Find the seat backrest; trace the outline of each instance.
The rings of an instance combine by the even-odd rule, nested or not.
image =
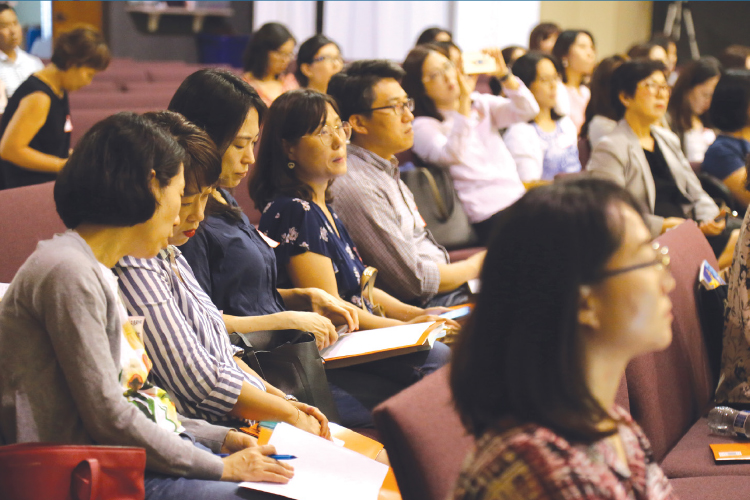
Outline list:
[[[585,169],[589,159],[591,155],[591,145],[587,137],[579,137],[577,144],[579,155],[579,160],[581,164],[583,169]]]
[[[715,387],[702,330],[696,300],[696,283],[702,261],[707,260],[713,267],[718,268],[713,251],[697,225],[689,220],[655,240],[669,248],[671,259],[671,271],[676,283],[674,289],[670,294],[673,316],[671,345],[665,350],[640,356],[632,360],[626,370],[631,413],[650,439],[656,460],[660,461],[688,430],[707,408]]]
[[[473,437],[467,435],[453,406],[448,380],[449,367],[444,367],[379,405],[374,411],[374,419],[386,449],[404,500],[444,500],[453,489],[464,459],[474,444]]]
[[[0,282],[10,282],[18,269],[33,252],[39,241],[51,238],[56,233],[62,232],[66,229],[56,211],[53,195],[54,181],[42,184],[22,187],[0,191],[0,250]]]

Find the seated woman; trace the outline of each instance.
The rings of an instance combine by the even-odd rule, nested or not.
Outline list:
[[[600,141],[594,149],[587,167],[594,174],[614,181],[623,186],[647,208],[646,221],[654,237],[688,218],[694,219],[708,239],[723,268],[730,264],[734,241],[724,219],[716,220],[720,213],[719,207],[704,190],[681,150],[679,140],[674,133],[656,125],[665,114],[669,91],[664,72],[664,65],[660,61],[638,60],[624,63],[613,72],[612,104],[621,119],[614,131]]]
[[[680,73],[672,90],[667,109],[667,116],[672,130],[677,134],[681,141],[683,152],[691,163],[702,163],[707,148],[717,139],[708,114],[714,92],[721,74],[721,66],[716,58],[708,56],[690,62],[680,69]]]
[[[428,163],[449,169],[459,198],[481,241],[485,241],[493,225],[493,218],[525,192],[515,164],[498,130],[515,123],[531,120],[539,113],[539,107],[530,91],[508,71],[498,50],[492,52],[498,67],[497,75],[508,98],[486,94],[472,93],[468,80],[436,47],[424,44],[411,50],[403,65],[406,74],[401,85],[414,102],[414,137],[413,152]]]
[[[667,348],[671,341],[671,302],[668,295],[675,283],[669,272],[667,249],[653,244],[637,200],[617,185],[599,179],[575,178],[532,189],[508,210],[489,246],[482,278],[483,288],[474,311],[455,348],[450,381],[454,401],[465,427],[477,440],[475,452],[464,463],[453,497],[457,500],[485,500],[507,498],[542,500],[585,498],[676,500],[676,496],[659,465],[653,459],[648,439],[626,410],[616,404],[616,394],[628,362],[638,355]]]
[[[73,126],[71,122],[68,94],[90,84],[95,74],[107,68],[110,60],[110,54],[101,34],[89,28],[79,28],[62,34],[56,38],[51,63],[27,79],[10,98],[0,121],[0,174],[4,177],[5,189],[54,181],[68,158],[70,149],[70,136]]]
[[[544,22],[535,26],[531,31],[529,37],[529,51],[540,51],[548,54],[552,54],[552,50],[558,37],[562,30],[560,28],[556,23]]]
[[[208,199],[205,220],[181,250],[197,281],[217,308],[222,310],[228,331],[253,331],[245,328],[271,330],[292,328],[313,333],[321,349],[338,339],[337,331],[330,318],[351,330],[358,328],[357,314],[353,305],[315,288],[291,289],[277,288],[277,265],[271,241],[251,224],[227,190],[237,186],[255,160],[253,150],[259,134],[259,117],[265,113],[265,107],[255,91],[246,82],[227,71],[206,69],[196,72],[183,82],[168,106],[205,130],[222,152],[222,169],[217,188]],[[373,427],[371,412],[373,407],[446,361],[442,358],[439,363],[420,368],[424,371],[415,373],[410,367],[387,377],[347,368],[328,371],[327,375],[343,424],[349,427]],[[312,310],[325,314],[304,314],[287,308]]]
[[[351,135],[351,126],[339,118],[337,105],[332,97],[310,90],[289,91],[272,105],[266,117],[256,165],[249,183],[250,194],[257,207],[264,207],[259,229],[278,244],[275,248],[280,287],[316,287],[358,306],[359,323],[362,330],[400,325],[404,322],[416,323],[439,319],[426,314],[424,309],[406,304],[376,288],[367,302],[361,295],[361,282],[365,267],[348,232],[331,207],[332,197],[328,186],[346,172],[346,144]],[[381,306],[387,318],[371,314],[374,304]]]
[[[580,131],[580,137],[588,139],[591,148],[595,147],[602,138],[612,132],[617,124],[617,113],[612,105],[611,88],[612,75],[615,69],[628,60],[628,56],[618,55],[613,55],[602,60],[597,66],[592,75],[590,83],[590,90],[591,96],[585,112],[585,121]]]
[[[317,34],[301,44],[298,51],[295,74],[296,79],[301,87],[309,88],[322,93],[326,93],[329,80],[334,75],[343,69],[343,60],[339,47],[334,41],[323,35]]]
[[[728,187],[736,203],[744,209],[750,204],[750,193],[746,187],[745,161],[750,151],[750,71],[744,70],[730,70],[723,74],[715,89],[709,112],[710,121],[720,132],[716,139],[706,151],[701,170],[719,179]]]
[[[519,58],[515,63],[513,72],[531,91],[541,110],[534,120],[527,123],[517,123],[510,126],[503,137],[505,143],[515,161],[521,181],[552,180],[558,174],[581,172],[581,166],[577,144],[577,134],[575,125],[569,117],[559,116],[554,109],[556,102],[558,75],[556,64],[552,56],[539,52],[531,52]]]
[[[120,301],[115,277],[110,270],[125,254],[150,259],[163,247],[179,221],[180,197],[184,187],[183,169],[184,151],[167,133],[149,121],[131,113],[120,113],[98,123],[83,137],[55,183],[56,208],[68,231],[40,244],[15,277],[0,305],[0,392],[4,403],[4,416],[0,421],[0,431],[3,443],[30,442],[132,446],[146,448],[146,499],[237,498],[237,485],[218,481],[287,481],[293,475],[290,467],[263,455],[273,454],[273,447],[260,447],[249,436],[175,414],[174,407],[158,390],[142,391],[151,365]],[[232,454],[223,459],[213,453],[220,452]]]
[[[593,37],[587,30],[564,30],[558,37],[552,50],[552,54],[561,62],[564,69],[562,76],[569,98],[569,115],[576,126],[578,132],[585,121],[585,110],[591,95],[585,81],[593,72],[596,62],[596,52]]]
[[[245,51],[243,66],[245,71],[243,77],[257,92],[265,104],[269,106],[278,96],[287,91],[299,87],[293,74],[286,72],[290,63],[294,57],[294,49],[297,41],[285,26],[279,23],[272,22],[265,24],[253,34]]]
[[[282,421],[318,435],[327,433],[327,420],[318,410],[296,401],[261,379],[245,363],[234,357],[240,350],[232,347],[222,316],[194,279],[190,267],[175,247],[185,243],[195,231],[203,218],[206,202],[221,172],[221,159],[214,144],[205,132],[176,113],[166,111],[143,115],[169,132],[185,151],[184,169],[185,187],[179,215],[180,221],[169,239],[170,246],[161,250],[155,258],[147,259],[129,256],[121,259],[114,268],[125,306],[132,315],[144,318],[143,330],[146,349],[153,362],[153,373],[159,385],[167,390],[180,413],[224,425],[246,425],[248,420]]]
[[[630,59],[648,59],[661,61],[665,66],[665,74],[669,62],[667,52],[661,45],[651,41],[648,42],[638,43],[634,45],[628,50],[627,55]]]

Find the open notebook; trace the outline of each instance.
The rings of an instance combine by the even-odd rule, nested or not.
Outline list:
[[[354,332],[341,335],[336,343],[321,351],[327,369],[344,367],[429,349],[434,345],[434,341],[445,336],[444,323],[440,322],[427,322],[416,324]]]

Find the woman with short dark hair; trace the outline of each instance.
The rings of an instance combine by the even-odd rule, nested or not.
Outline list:
[[[289,30],[283,24],[273,22],[265,24],[252,34],[245,51],[243,67],[245,72],[243,78],[257,91],[264,103],[268,106],[281,94],[299,86],[293,74],[287,72],[288,66],[294,58],[294,49],[296,45],[296,40]]]
[[[298,52],[295,76],[300,86],[312,89],[322,93],[326,93],[329,80],[334,75],[343,69],[343,60],[338,44],[324,35],[317,34],[304,42],[300,45]]]
[[[724,72],[715,88],[708,113],[711,122],[720,132],[714,142],[707,148],[701,170],[719,179],[728,187],[738,205],[744,208],[750,205],[750,193],[746,186],[746,171],[745,167],[748,154],[750,153],[750,71],[743,69]]]
[[[10,99],[0,122],[0,173],[5,178],[5,188],[9,188],[41,183],[54,180],[69,156],[70,136],[73,126],[71,122],[68,94],[90,84],[95,74],[107,68],[110,60],[110,54],[101,34],[89,28],[79,28],[59,35],[55,41],[51,63],[31,76],[18,88]]]
[[[591,95],[586,83],[587,78],[592,74],[596,61],[596,51],[593,36],[587,30],[566,30],[559,34],[551,53],[560,61],[564,69],[561,76],[568,92],[570,104],[570,111],[569,115],[579,131],[585,120],[585,109]]]
[[[623,189],[607,181],[579,177],[532,189],[509,209],[490,242],[482,274],[483,289],[467,325],[455,346],[450,382],[455,404],[467,430],[478,440],[475,450],[462,469],[453,498],[457,500],[485,500],[516,497],[534,500],[593,498],[668,500],[677,498],[666,477],[654,460],[646,436],[625,409],[615,403],[617,390],[629,360],[639,355],[666,348],[671,342],[671,303],[668,295],[675,283],[668,270],[668,250],[652,243],[637,201]],[[624,465],[631,473],[625,476],[618,472]]]
[[[173,404],[159,387],[143,390],[152,366],[119,298],[118,285],[111,269],[125,254],[150,259],[165,245],[179,219],[185,152],[168,133],[148,120],[131,113],[120,113],[98,123],[85,135],[60,174],[54,193],[58,212],[69,230],[39,245],[14,278],[0,306],[0,394],[6,403],[0,429],[4,443],[29,441],[142,447],[146,449],[146,497],[152,500],[164,499],[235,498],[237,485],[218,481],[259,481],[287,482],[292,475],[291,468],[265,456],[274,452],[272,447],[259,447],[248,436],[176,414]],[[233,453],[223,459],[213,453]]]
[[[672,130],[677,134],[681,141],[683,151],[690,162],[701,163],[708,148],[716,139],[716,135],[712,128],[709,112],[713,95],[721,74],[722,68],[718,60],[710,55],[691,62],[682,67],[678,78],[672,89],[667,109],[667,116]]]
[[[534,27],[530,33],[528,51],[539,51],[552,54],[552,50],[561,31],[562,31],[557,24],[548,22],[543,22]]]
[[[614,71],[611,93],[612,104],[620,121],[612,133],[604,137],[593,150],[587,169],[598,175],[622,185],[647,207],[646,220],[654,237],[689,218],[694,219],[708,239],[723,268],[729,264],[734,246],[730,241],[731,230],[727,228],[725,220],[715,221],[721,212],[713,199],[705,192],[680,147],[679,139],[674,133],[658,125],[666,110],[669,91],[662,61],[636,60],[623,63]]]

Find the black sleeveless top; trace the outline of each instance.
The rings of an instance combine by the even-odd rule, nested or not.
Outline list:
[[[50,108],[46,121],[29,143],[29,147],[43,153],[61,158],[68,158],[70,143],[70,131],[65,131],[66,121],[71,117],[67,92],[61,98],[56,95],[48,85],[33,75],[23,82],[9,100],[4,113],[0,122],[0,138],[3,135],[9,123],[19,106],[20,101],[25,97],[35,92],[43,92],[50,97]],[[54,173],[36,171],[21,167],[10,162],[0,159],[0,169],[5,182],[5,188],[10,188],[42,183],[55,180],[58,174]]]
[[[678,217],[683,218],[690,216],[685,213],[684,206],[690,203],[680,190],[669,168],[656,140],[654,140],[654,148],[653,152],[643,150],[650,167],[655,186],[655,199],[654,214],[663,217]]]

